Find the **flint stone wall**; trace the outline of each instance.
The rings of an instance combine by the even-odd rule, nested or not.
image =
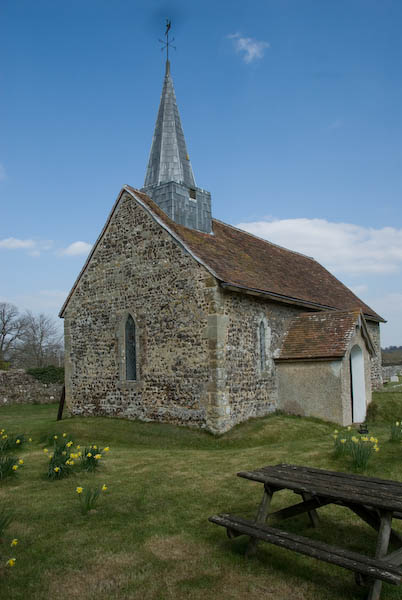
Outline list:
[[[382,379],[382,368],[380,332],[380,325],[379,323],[367,320],[366,322],[368,331],[374,346],[375,350],[375,355],[371,357],[371,381],[372,389],[376,390],[381,388],[383,382]]]
[[[62,388],[62,384],[44,384],[25,372],[23,369],[13,369],[6,371],[0,371],[0,406],[5,406],[17,404],[45,404],[58,402],[60,398]]]
[[[209,335],[213,335],[212,326],[216,286],[208,272],[193,259],[145,210],[128,195],[124,195],[69,303],[65,313],[66,372],[66,401],[73,414],[101,414],[206,427],[210,405],[214,403],[214,390],[209,389],[209,358],[215,356],[216,342],[209,340]],[[134,318],[137,334],[137,381],[124,381],[124,323],[129,313]]]

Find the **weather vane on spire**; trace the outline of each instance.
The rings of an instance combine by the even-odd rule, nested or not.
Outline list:
[[[171,21],[168,19],[166,19],[166,27],[165,34],[166,40],[159,39],[159,40],[162,44],[161,52],[162,51],[166,48],[166,57],[167,63],[169,60],[169,47],[173,47],[176,51],[176,47],[171,44],[176,40],[173,37],[169,42],[169,31],[171,28]]]

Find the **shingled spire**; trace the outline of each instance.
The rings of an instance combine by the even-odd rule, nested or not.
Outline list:
[[[167,59],[164,82],[162,92],[144,185],[143,191],[153,199],[169,217],[178,223],[211,234],[211,197],[208,191],[196,187],[195,181],[184,137],[177,105],[173,83],[170,72],[170,63]]]
[[[173,83],[170,73],[170,63],[166,60],[166,69],[162,93],[151,149],[144,186],[157,185],[171,181],[183,183],[190,188],[195,188],[196,186],[187,150],[176,101]]]

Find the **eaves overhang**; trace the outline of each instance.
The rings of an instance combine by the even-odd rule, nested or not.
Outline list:
[[[240,293],[245,293],[250,295],[263,297],[267,299],[271,299],[277,302],[281,302],[286,304],[290,304],[323,311],[329,310],[338,311],[339,308],[304,300],[299,298],[282,295],[277,293],[244,286],[230,282],[221,281],[221,287],[228,290]],[[368,314],[364,314],[365,319],[377,322],[387,322],[380,317],[376,317]]]

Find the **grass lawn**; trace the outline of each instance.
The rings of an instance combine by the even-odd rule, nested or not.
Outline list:
[[[25,463],[15,475],[0,482],[0,506],[14,510],[14,519],[0,542],[0,597],[5,599],[52,600],[207,599],[344,600],[365,598],[366,590],[356,586],[351,572],[272,546],[261,544],[256,557],[248,560],[243,556],[247,540],[242,537],[229,541],[224,529],[209,523],[208,517],[219,512],[229,512],[247,517],[254,516],[263,486],[235,477],[236,471],[285,462],[343,471],[351,469],[347,459],[335,459],[332,452],[334,425],[316,420],[279,415],[249,421],[217,439],[206,433],[167,425],[102,418],[68,418],[56,423],[57,405],[18,405],[0,408],[0,427],[13,434],[24,432],[33,438],[17,454]],[[321,527],[311,532],[307,514],[285,522],[288,529],[360,551],[374,552],[376,534],[349,511],[340,507],[331,506],[320,509]],[[381,450],[372,457],[367,475],[402,480],[402,445],[388,442],[390,426],[386,419],[396,420],[402,417],[402,392],[376,394],[375,421],[369,423],[370,435],[378,437]],[[75,444],[111,446],[96,473],[75,473],[65,479],[50,482],[45,476],[48,460],[42,449],[49,446],[49,436],[64,433],[72,434]],[[108,484],[108,489],[100,498],[96,511],[82,516],[75,487]],[[382,600],[402,598],[401,588],[383,584]],[[274,509],[295,498],[289,491],[274,495]],[[14,567],[6,567],[5,562],[13,556],[17,559]],[[18,546],[10,548],[12,538],[19,538]]]

